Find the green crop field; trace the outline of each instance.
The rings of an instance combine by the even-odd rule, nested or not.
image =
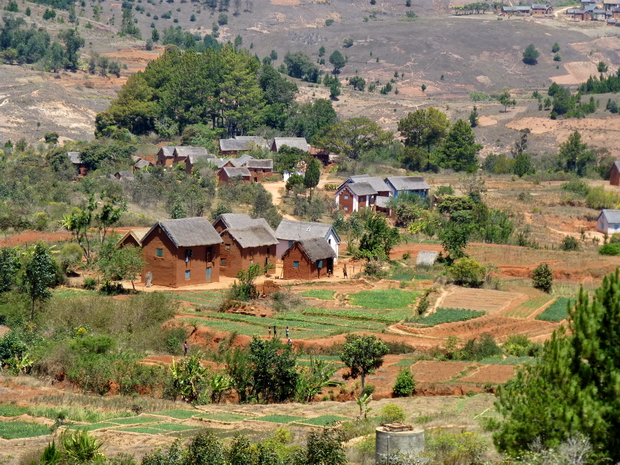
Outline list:
[[[197,410],[177,409],[169,410],[154,413],[157,415],[166,416],[177,419],[188,419],[201,413],[201,412]]]
[[[7,439],[16,439],[42,436],[51,434],[50,428],[46,426],[35,423],[31,423],[20,421],[11,421],[7,422],[0,422],[0,437]]]
[[[392,365],[392,366],[401,367],[409,367],[413,364],[419,360],[411,359],[403,359]]]
[[[479,363],[484,364],[511,365],[531,364],[535,361],[535,357],[527,356],[509,356],[505,358],[499,357],[490,357],[480,360]]]
[[[326,426],[335,422],[348,420],[348,418],[331,415],[324,415],[310,419],[305,419],[301,421],[295,423],[314,425],[312,426]]]
[[[10,404],[4,404],[0,406],[0,416],[9,417],[13,417],[29,413],[30,411],[28,407],[22,407]]]
[[[535,311],[550,301],[551,297],[547,295],[543,295],[545,296],[540,296],[529,299],[510,311],[505,314],[505,316],[515,318],[525,319]]]
[[[112,419],[108,422],[121,425],[132,425],[136,424],[155,423],[161,421],[161,420],[154,417],[138,416],[139,417],[122,418]]]
[[[178,432],[198,429],[199,427],[181,424],[175,423],[161,423],[152,427],[161,431],[170,432]]]
[[[387,290],[375,290],[363,291],[350,295],[351,303],[364,308],[377,309],[396,309],[405,308],[415,303],[419,293],[397,289],[389,289]]]
[[[253,420],[285,424],[294,422],[298,422],[307,419],[304,417],[295,416],[272,414],[274,415],[269,415],[261,417],[255,418]]]
[[[425,316],[409,320],[410,323],[414,323],[429,327],[444,323],[464,321],[484,315],[487,312],[481,311],[451,308],[438,308],[435,313]]]
[[[103,423],[95,423],[88,425],[73,425],[68,428],[70,429],[83,430],[88,431],[92,431],[101,429],[114,427],[118,427],[118,425],[116,424],[105,422],[101,422]]]
[[[568,317],[568,313],[567,306],[569,305],[572,307],[575,303],[575,299],[564,297],[558,297],[555,302],[554,302],[548,307],[539,315],[535,318],[538,320],[554,322],[560,322]]]
[[[142,434],[163,434],[169,432],[155,427],[145,426],[138,426],[136,427],[120,428],[115,431],[130,432]]]
[[[198,415],[202,418],[218,421],[227,422],[237,422],[253,418],[246,415],[241,414],[221,412],[222,413],[211,413]]]
[[[300,294],[303,297],[314,298],[324,300],[332,300],[336,292],[331,290],[311,289],[313,290],[307,290]]]

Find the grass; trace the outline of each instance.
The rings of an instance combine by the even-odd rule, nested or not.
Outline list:
[[[414,276],[414,273],[396,273],[390,276],[391,281],[392,280],[401,281],[409,281],[413,280]]]
[[[193,410],[179,409],[171,409],[173,410],[168,410],[154,413],[157,415],[166,416],[173,418],[182,420],[191,418],[191,417],[195,416],[201,412]]]
[[[413,359],[403,359],[392,365],[392,366],[403,367],[409,367],[413,364],[417,362],[417,360]]]
[[[27,438],[47,435],[51,434],[49,427],[35,423],[31,423],[20,421],[12,421],[8,422],[0,422],[0,437],[7,439],[12,439]]]
[[[88,425],[73,425],[68,428],[71,429],[75,429],[79,430],[92,431],[106,428],[117,427],[118,425],[111,423],[103,422],[101,423],[96,423]]]
[[[162,423],[155,426],[152,428],[170,432],[176,432],[192,430],[198,429],[198,427],[194,426],[180,424],[174,423]]]
[[[329,290],[315,289],[307,290],[300,294],[303,297],[314,298],[324,300],[333,300],[334,294],[335,296],[335,291]]]
[[[504,359],[501,357],[490,357],[480,360],[479,363],[484,364],[511,365],[515,365],[530,364],[534,362],[535,358],[530,356],[509,356]]]
[[[10,404],[4,404],[0,406],[0,416],[9,417],[13,417],[29,413],[29,408],[25,407],[22,407]]]
[[[251,417],[241,414],[229,413],[224,412],[220,413],[214,413],[204,414],[198,415],[202,418],[218,421],[227,422],[235,422],[242,421]]]
[[[551,297],[547,295],[539,296],[529,299],[518,306],[506,314],[507,317],[525,319],[535,311],[550,301]]]
[[[275,423],[288,424],[288,423],[304,421],[307,419],[304,417],[285,415],[274,414],[260,417],[254,419],[258,421],[263,421]]]
[[[568,317],[568,312],[567,308],[570,304],[571,308],[575,304],[575,300],[567,297],[558,297],[555,302],[554,302],[549,306],[539,315],[535,318],[538,320],[554,322],[560,322]]]
[[[120,428],[115,431],[130,432],[144,434],[162,434],[167,432],[169,432],[164,430],[155,428],[156,427],[137,426],[139,427]]]
[[[154,423],[162,421],[153,417],[139,416],[141,417],[125,418],[111,419],[110,422],[121,425],[132,425],[137,424]]]
[[[481,311],[451,308],[438,308],[436,312],[429,315],[412,319],[408,322],[418,324],[429,327],[445,323],[464,321],[479,317],[485,314],[487,312]]]
[[[398,289],[390,289],[386,290],[375,290],[363,291],[350,295],[351,303],[364,308],[375,309],[398,309],[407,308],[414,303],[419,294],[415,292],[405,291]]]
[[[344,421],[348,420],[348,418],[332,415],[323,415],[318,417],[310,419],[305,419],[296,423],[307,424],[317,426],[326,426],[335,422]]]

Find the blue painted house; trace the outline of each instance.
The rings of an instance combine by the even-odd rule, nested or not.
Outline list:
[[[390,190],[390,196],[397,197],[401,193],[407,193],[419,195],[422,198],[426,198],[430,192],[430,187],[426,181],[420,176],[393,176],[391,177],[387,177],[384,181]]]
[[[609,234],[620,233],[620,210],[603,209],[599,215],[597,219],[597,231]]]

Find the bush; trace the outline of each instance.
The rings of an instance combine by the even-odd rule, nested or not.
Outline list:
[[[469,339],[462,350],[457,353],[455,358],[462,360],[468,360],[477,361],[486,358],[498,356],[502,355],[502,350],[496,343],[491,334],[485,333],[478,339]]]
[[[560,245],[560,249],[564,251],[578,251],[580,247],[579,248],[579,243],[577,239],[571,236],[565,236],[561,244]]]
[[[538,356],[542,350],[542,345],[539,343],[535,343],[528,339],[525,335],[517,334],[513,335],[510,335],[502,347],[505,355],[521,357],[527,356]]]
[[[368,396],[372,395],[376,388],[374,385],[368,385],[368,384],[364,386],[364,389],[362,393],[361,392],[361,396],[367,395]]]
[[[604,245],[599,248],[598,253],[601,255],[616,256],[620,255],[620,244],[618,243],[609,243]]]
[[[82,287],[85,289],[90,290],[95,290],[97,285],[97,278],[88,277],[84,279]]]
[[[380,419],[381,423],[386,423],[403,422],[405,419],[405,415],[404,411],[400,406],[393,404],[386,404],[381,410],[381,414]]]
[[[542,263],[536,267],[532,275],[533,287],[547,293],[551,291],[553,280],[553,273],[551,269],[548,264]]]
[[[586,197],[586,205],[590,208],[598,210],[603,209],[611,209],[615,208],[620,201],[620,196],[614,192],[610,191],[606,191],[602,185],[598,187],[592,188]]]
[[[399,397],[406,397],[410,396],[414,393],[416,384],[414,377],[409,368],[405,368],[400,371],[396,379],[393,389],[394,393]]]
[[[587,196],[590,191],[588,184],[575,177],[574,179],[562,184],[561,187],[563,189],[580,195],[584,197]]]
[[[455,284],[467,287],[480,287],[484,282],[486,274],[486,268],[478,263],[476,260],[468,258],[462,258],[455,261],[453,265],[449,267],[448,272],[449,279],[455,283]]]

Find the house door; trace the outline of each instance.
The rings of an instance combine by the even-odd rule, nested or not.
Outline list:
[[[212,269],[213,268],[210,267],[206,268],[206,282],[212,282]]]
[[[333,258],[328,258],[327,261],[327,274],[329,275],[333,275],[333,273],[334,265],[333,267],[334,262]]]

